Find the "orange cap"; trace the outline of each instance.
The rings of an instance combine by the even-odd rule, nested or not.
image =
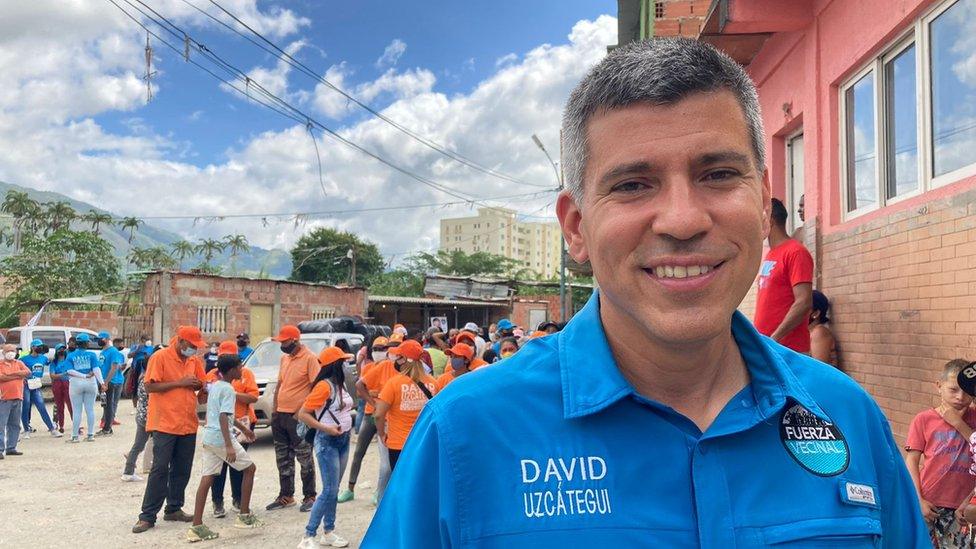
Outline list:
[[[349,360],[353,358],[353,355],[346,353],[336,346],[331,346],[325,348],[320,354],[318,358],[320,364],[324,366],[342,360]]]
[[[468,360],[472,360],[474,356],[474,350],[470,346],[463,344],[458,344],[444,352],[445,355],[450,357],[457,356],[464,357],[468,359]]]
[[[240,352],[235,340],[226,340],[221,342],[218,349],[218,356],[226,355],[231,354],[237,354]]]
[[[403,342],[404,338],[402,334],[398,333],[393,333],[389,338],[389,343],[392,344],[396,343],[398,344]]]
[[[475,336],[469,332],[465,331],[461,331],[456,338],[456,341],[459,342],[463,339],[469,340],[473,346],[475,343]]]
[[[389,339],[383,336],[379,336],[374,339],[372,345],[375,349],[376,346],[387,347],[389,346]]]
[[[275,341],[283,341],[293,339],[300,339],[301,333],[297,327],[293,325],[286,325],[281,328],[276,338],[271,338]]]
[[[420,360],[424,350],[422,346],[417,342],[413,340],[407,340],[398,346],[390,349],[389,353],[393,355],[398,355],[414,361]]]
[[[196,348],[203,348],[207,346],[206,342],[203,338],[200,330],[198,327],[190,326],[179,326],[177,333],[177,337],[188,342]]]

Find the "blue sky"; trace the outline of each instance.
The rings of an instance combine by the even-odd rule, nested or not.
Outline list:
[[[465,93],[498,70],[497,61],[509,54],[522,55],[541,44],[566,42],[566,33],[577,21],[615,13],[617,3],[605,0],[551,0],[527,2],[453,2],[438,0],[411,3],[368,0],[349,2],[292,0],[284,2],[259,2],[259,6],[281,6],[311,20],[297,35],[271,40],[282,48],[299,37],[309,43],[293,56],[322,75],[332,65],[345,62],[353,74],[351,85],[380,77],[389,67],[375,64],[393,40],[400,40],[406,47],[395,65],[400,68],[425,68],[437,77],[436,91],[449,95]],[[173,51],[153,40],[159,76],[154,81],[159,87],[154,100],[132,112],[109,111],[94,118],[112,132],[136,134],[152,131],[165,135],[182,144],[169,155],[199,166],[224,160],[227,149],[244,142],[259,132],[288,128],[293,122],[220,89],[216,81],[193,65],[187,64]],[[276,59],[240,37],[220,27],[204,28],[186,26],[194,38],[240,69],[273,65]],[[338,127],[370,116],[357,109],[329,125]],[[315,83],[304,75],[293,73],[292,82],[296,88],[312,89]],[[377,98],[370,106],[381,107],[392,99],[388,95]],[[168,15],[151,1],[145,1],[164,15]],[[208,3],[203,0],[193,0],[201,8]],[[467,154],[477,160],[476,151]]]
[[[192,240],[242,233],[257,247],[287,249],[305,232],[321,225],[350,231],[378,244],[385,254],[433,250],[439,243],[439,219],[472,215],[477,203],[512,208],[522,213],[552,218],[555,193],[522,196],[541,187],[513,183],[478,173],[418,144],[383,122],[349,106],[341,97],[198,13],[191,4],[219,13],[207,0],[142,0],[255,80],[347,138],[411,172],[474,199],[464,204],[442,205],[456,198],[366,157],[317,132],[314,145],[303,126],[265,110],[230,91],[154,39],[154,100],[148,104],[143,80],[146,33],[108,1],[35,0],[6,4],[0,23],[0,72],[6,80],[0,103],[0,181],[60,192],[123,216],[135,216]],[[607,46],[616,43],[615,1],[576,0],[523,2],[346,2],[299,0],[219,0],[225,6],[318,73],[405,126],[480,163],[534,185],[554,186],[552,168],[530,138],[537,133],[557,159],[560,116],[567,96],[585,72],[605,55]],[[360,211],[378,206],[442,204],[374,215]],[[264,218],[268,213],[335,212],[341,213]],[[116,0],[152,28],[157,28],[127,5],[137,0]],[[186,216],[190,219],[162,219],[158,216]]]

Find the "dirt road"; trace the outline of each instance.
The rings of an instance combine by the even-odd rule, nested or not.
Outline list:
[[[129,402],[123,402],[118,410],[123,426],[116,427],[113,436],[90,443],[69,444],[40,432],[19,443],[18,448],[25,455],[0,461],[0,547],[62,547],[93,548],[186,546],[185,534],[189,524],[164,522],[161,514],[155,529],[136,536],[130,531],[138,516],[146,482],[130,483],[120,481],[124,461],[122,456],[132,445],[135,420]],[[212,518],[209,502],[204,522],[220,533],[220,539],[193,545],[197,547],[296,547],[309,515],[294,508],[270,512],[263,509],[278,494],[278,480],[270,429],[260,429],[250,451],[257,466],[252,508],[266,526],[256,530],[233,529],[233,515],[220,519]],[[376,482],[378,463],[374,441],[364,461],[357,498],[338,506],[336,531],[351,541],[350,547],[358,547],[375,510],[370,503]],[[193,499],[199,480],[197,461],[186,492],[185,512],[192,513]],[[228,484],[225,496],[228,514],[232,511]],[[300,482],[295,492],[301,493]]]

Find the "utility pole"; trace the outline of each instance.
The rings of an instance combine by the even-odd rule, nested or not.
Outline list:
[[[357,279],[356,270],[356,248],[354,244],[348,251],[346,256],[350,261],[350,272],[351,286],[356,286]]]
[[[567,284],[566,275],[566,246],[565,239],[560,233],[560,322],[565,322],[567,317],[567,293],[566,288]],[[561,131],[560,133],[560,164],[558,168],[554,161],[541,141],[536,134],[532,134],[532,139],[537,146],[546,156],[553,168],[556,176],[559,191],[563,191],[564,185],[563,174],[561,169],[562,165]]]

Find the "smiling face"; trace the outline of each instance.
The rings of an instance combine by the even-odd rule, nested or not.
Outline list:
[[[593,114],[587,125],[588,143],[582,209],[565,193],[560,196],[557,211],[572,255],[577,262],[590,261],[601,290],[601,311],[606,330],[628,330],[635,325],[653,340],[672,345],[701,341],[728,333],[731,315],[755,279],[769,225],[770,189],[762,167],[756,165],[743,112],[731,91],[693,94],[674,104],[659,106],[642,103]]]

